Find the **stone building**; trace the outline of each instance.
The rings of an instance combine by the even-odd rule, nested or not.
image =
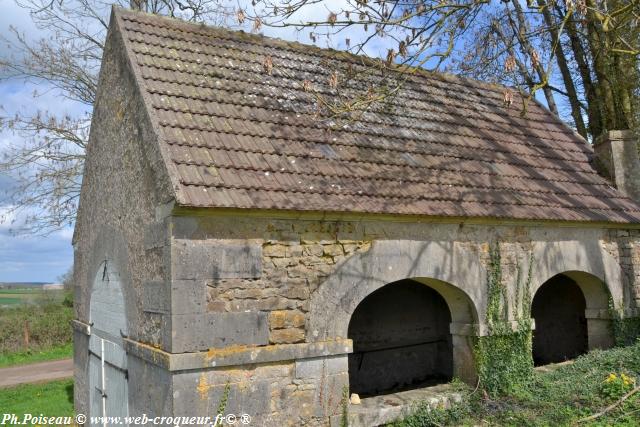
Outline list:
[[[361,94],[389,73],[346,53],[114,9],[105,47],[75,234],[75,411],[95,415],[213,416],[227,389],[226,412],[251,415],[253,425],[326,425],[342,415],[345,390],[370,398],[389,392],[448,382],[454,376],[475,384],[477,373],[473,342],[493,332],[487,321],[488,286],[496,265],[492,254],[499,253],[504,323],[514,329],[534,317],[533,357],[537,364],[559,361],[615,343],[613,323],[639,317],[640,286],[640,206],[632,200],[640,195],[638,157],[632,134],[612,131],[592,146],[534,101],[523,118],[517,105],[505,105],[502,87],[451,76],[416,71],[386,103],[345,122],[317,112],[319,100]],[[351,422],[374,423],[362,413]],[[337,86],[326,83],[335,72]]]

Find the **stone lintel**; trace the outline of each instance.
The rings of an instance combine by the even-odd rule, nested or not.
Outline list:
[[[170,353],[143,343],[129,339],[124,339],[125,348],[128,353],[144,360],[173,372],[177,371],[209,369],[214,368],[268,363],[273,362],[305,359],[348,354],[353,351],[352,340],[348,339],[341,339],[310,343],[269,345],[265,346],[235,346],[223,348],[216,348],[201,352],[189,353]]]
[[[244,345],[249,346],[261,346],[269,343],[269,330],[266,312],[226,312],[222,313],[186,314],[163,316],[163,326],[165,349],[175,354],[179,353],[204,351],[211,348],[219,348]]]
[[[261,278],[262,270],[262,246],[258,241],[237,239],[226,240],[222,239],[201,240],[181,239],[172,239],[171,273],[173,280],[182,280],[247,279]]]
[[[467,336],[477,336],[479,337],[491,335],[489,331],[489,326],[485,323],[470,324],[466,323],[459,323],[455,322],[450,324],[450,332],[452,335]],[[513,332],[518,331],[519,324],[520,322],[516,320],[512,320],[505,322],[507,326]],[[534,330],[535,328],[535,323],[534,319],[530,319],[531,321],[531,329]]]

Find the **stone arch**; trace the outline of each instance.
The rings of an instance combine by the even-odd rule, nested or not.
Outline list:
[[[610,290],[604,280],[590,273],[582,271],[566,271],[561,274],[573,280],[580,288],[584,296],[586,304],[586,310],[601,310],[608,311],[609,307],[609,300]]]
[[[600,246],[600,240],[596,234],[583,241],[572,240],[568,241],[536,243],[533,250],[534,264],[531,295],[533,296],[539,287],[556,275],[564,274],[576,281],[587,298],[587,309],[607,309],[610,295],[615,308],[623,308],[625,289],[625,275],[617,260]]]
[[[534,332],[533,349],[534,360],[539,364],[559,362],[566,359],[571,359],[592,349],[599,348],[610,348],[613,344],[613,338],[609,308],[609,290],[605,282],[595,275],[582,271],[566,271],[555,275],[537,286],[532,299],[532,316],[536,322],[536,328]]]
[[[89,408],[91,416],[129,416],[128,385],[128,364],[127,355],[124,349],[124,338],[128,336],[131,328],[129,311],[135,309],[128,295],[131,291],[127,265],[126,248],[119,233],[102,230],[96,238],[95,249],[92,254],[92,276],[88,288],[89,292],[87,307],[90,329],[88,348]]]
[[[370,250],[353,256],[342,263],[319,287],[311,296],[308,329],[308,336],[315,340],[325,340],[339,337],[346,338],[348,323],[355,308],[366,296],[385,285],[403,279],[412,278],[428,285],[441,292],[451,305],[453,322],[463,322],[476,323],[486,301],[484,285],[486,281],[486,270],[480,262],[478,254],[469,251],[460,244],[452,242],[421,242],[400,240],[374,241]],[[467,304],[468,309],[460,310]]]
[[[429,385],[433,385],[450,381],[453,375],[453,356],[452,341],[450,332],[451,314],[446,301],[438,291],[415,280],[407,279],[388,284],[370,294],[357,306],[349,323],[348,336],[353,342],[353,352],[348,357],[348,364],[350,392],[365,395],[374,395]]]
[[[336,269],[311,297],[307,335],[311,340],[320,341],[348,337],[348,324],[356,308],[366,297],[387,284],[405,279],[411,279],[428,286],[436,291],[445,299],[451,313],[452,322],[450,326],[454,351],[454,376],[473,383],[476,377],[471,338],[476,333],[475,326],[478,322],[480,308],[485,306],[486,296],[484,290],[486,279],[486,269],[481,265],[478,254],[466,249],[463,244],[452,242],[423,242],[400,240],[375,241],[370,250],[349,258]]]
[[[104,271],[105,261],[108,265],[108,269],[118,276],[121,287],[121,292],[126,302],[124,315],[127,321],[127,327],[128,331],[135,329],[135,324],[138,315],[134,301],[137,297],[131,285],[131,277],[129,269],[129,253],[125,238],[120,231],[108,226],[101,226],[92,243],[86,273],[84,289],[88,292],[82,298],[83,304],[79,305],[85,319],[90,317],[91,296],[96,285],[96,280]]]

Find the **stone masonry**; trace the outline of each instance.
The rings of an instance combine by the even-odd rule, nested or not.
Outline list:
[[[503,283],[507,293],[507,324],[517,329],[519,319],[531,317],[520,300],[559,274],[577,283],[585,299],[588,349],[605,348],[614,344],[613,319],[640,317],[640,207],[633,199],[639,184],[624,153],[633,143],[630,132],[609,134],[593,149],[540,106],[532,105],[527,119],[504,107],[500,87],[453,77],[418,73],[406,90],[407,103],[396,113],[372,112],[350,128],[323,128],[309,111],[307,96],[296,85],[310,78],[315,86],[327,74],[325,59],[347,66],[353,58],[321,49],[114,9],[104,52],[73,242],[75,295],[74,346],[76,412],[90,416],[215,417],[222,401],[225,414],[250,415],[252,426],[339,426],[349,388],[349,356],[355,350],[348,326],[355,310],[370,294],[405,279],[428,287],[442,296],[451,317],[446,340],[453,376],[475,385],[477,373],[473,347],[477,337],[487,335],[487,288],[491,249],[500,248]],[[265,76],[262,64],[265,51],[274,57],[273,73]],[[519,286],[532,265],[528,294]],[[352,421],[371,419],[361,410]],[[406,346],[431,344],[406,342]]]

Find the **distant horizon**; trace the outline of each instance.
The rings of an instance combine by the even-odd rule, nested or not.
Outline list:
[[[58,284],[62,284],[62,283],[54,281],[49,281],[45,282],[35,281],[37,282],[27,281],[22,282],[20,281],[10,281],[6,282],[0,282],[0,286],[9,285],[45,285]]]

